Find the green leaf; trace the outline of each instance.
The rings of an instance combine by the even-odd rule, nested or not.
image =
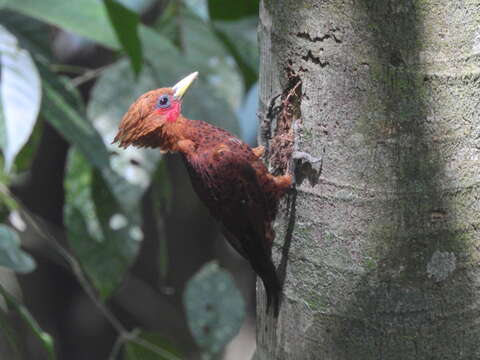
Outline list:
[[[49,34],[50,30],[49,25],[13,11],[7,10],[0,10],[0,23],[18,39],[19,46],[28,50],[34,59],[47,59],[51,58],[51,37]],[[35,125],[28,141],[21,151],[17,155],[15,160],[16,172],[19,173],[28,169],[38,148],[39,143],[43,130],[44,121],[36,121]],[[4,115],[0,110],[0,116]],[[0,120],[0,125],[4,125]]]
[[[48,354],[48,359],[53,360],[57,357],[55,357],[54,340],[47,332],[43,331],[37,322],[25,306],[19,303],[15,297],[10,294],[0,285],[0,294],[3,296],[9,307],[14,309],[27,324],[30,328],[34,335],[38,338]]]
[[[257,36],[257,30],[258,16],[247,17],[232,21],[222,21],[218,20],[213,22],[213,27],[217,36],[221,40],[235,60],[243,75],[247,89],[249,89],[258,78],[259,56]]]
[[[0,25],[0,49],[1,71],[0,94],[1,98],[0,107],[0,121],[2,122],[0,138],[5,161],[5,167],[6,171],[10,170],[16,156],[28,140],[36,122],[40,107],[41,99],[41,83],[39,75],[35,65],[29,53],[24,49],[19,47],[16,37],[12,34],[4,27]]]
[[[210,16],[213,19],[231,20],[240,18],[242,17],[255,15],[258,16],[259,10],[259,0],[226,1],[224,0],[208,0],[208,4]]]
[[[149,333],[145,332],[138,335],[138,337],[152,346],[148,348],[135,342],[128,342],[125,347],[125,354],[126,360],[170,360],[173,358],[183,359],[185,357],[172,344],[159,334],[155,333]]]
[[[203,350],[209,354],[215,354],[222,350],[225,345],[237,334],[242,325],[245,315],[245,303],[230,274],[223,270],[222,271],[214,261],[207,264],[188,281],[184,295],[184,302],[189,326],[197,343]]]
[[[68,159],[67,173],[65,180],[66,202],[64,212],[65,222],[67,229],[68,240],[87,275],[99,291],[101,298],[107,298],[118,287],[125,272],[134,259],[138,252],[140,241],[143,235],[136,221],[137,217],[123,210],[110,190],[100,173],[88,164],[78,151],[70,151]]]
[[[42,64],[40,68],[43,80],[44,104],[41,109],[41,113],[45,118],[70,144],[74,145],[83,153],[90,163],[100,169],[109,166],[109,156],[101,138],[92,125],[87,121],[85,116],[78,111],[79,103],[72,90],[68,88],[68,83],[60,81],[60,79],[46,69]]]
[[[20,245],[20,240],[18,234],[12,229],[5,225],[0,224],[0,265],[19,273],[27,273],[33,271],[35,268],[35,262],[31,256],[21,250]]]
[[[91,122],[88,121],[84,113],[83,107],[77,93],[70,87],[68,82],[62,81],[48,70],[45,66],[40,64],[39,68],[41,72],[43,80],[44,98],[44,103],[41,109],[41,113],[45,118],[69,143],[73,145],[83,154],[90,164],[100,170],[117,200],[125,210],[133,215],[138,214],[138,200],[143,193],[143,189],[137,185],[129,182],[118,173],[113,170],[110,163],[110,155],[101,137]]]
[[[110,24],[106,9],[102,1],[96,0],[67,1],[63,0],[9,0],[6,5],[9,8],[41,20],[90,39],[98,42],[107,47],[117,49],[122,48]]]
[[[137,76],[140,73],[142,65],[142,50],[140,40],[138,34],[139,17],[135,12],[127,8],[114,0],[104,0],[108,15],[117,37],[125,52],[129,56],[132,68]]]
[[[46,58],[51,58],[52,39],[50,32],[51,30],[49,25],[25,15],[17,12],[5,9],[0,9],[0,23],[12,33],[15,35],[21,47],[25,48],[34,56],[38,56],[40,55]]]

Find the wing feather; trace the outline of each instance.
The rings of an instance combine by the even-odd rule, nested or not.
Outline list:
[[[247,158],[240,153],[233,153],[227,145],[221,144],[215,147],[204,149],[198,147],[196,152],[184,155],[185,162],[191,178],[194,189],[209,209],[212,214],[223,225],[225,237],[235,249],[249,261],[253,269],[261,278],[265,286],[267,297],[267,308],[273,303],[275,315],[278,313],[281,288],[271,256],[271,242],[267,238],[267,227],[271,232],[268,201],[259,181],[257,173]]]

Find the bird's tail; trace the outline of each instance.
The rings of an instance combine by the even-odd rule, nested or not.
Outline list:
[[[224,227],[223,232],[228,241],[244,258],[248,260],[255,273],[261,278],[266,292],[267,300],[267,311],[272,307],[276,318],[279,312],[281,292],[282,288],[272,260],[271,255],[265,247],[258,248],[258,244],[266,243],[266,240],[262,239],[258,240],[255,236],[244,236],[241,241]],[[254,247],[250,245],[254,243]]]
[[[271,308],[275,317],[277,317],[279,313],[281,294],[282,288],[278,277],[276,271],[275,267],[271,259],[262,270],[257,272],[259,276],[262,280],[265,289],[267,300],[266,309],[267,307],[267,313]]]

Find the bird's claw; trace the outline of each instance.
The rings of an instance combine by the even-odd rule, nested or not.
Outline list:
[[[253,152],[257,158],[261,158],[264,155],[265,151],[265,147],[263,146],[259,146],[252,149]]]

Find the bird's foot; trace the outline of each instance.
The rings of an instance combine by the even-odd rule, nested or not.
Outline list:
[[[293,179],[292,175],[288,174],[284,175],[272,177],[275,183],[276,189],[280,197],[282,196],[289,190],[293,187]]]
[[[259,146],[252,149],[252,150],[254,154],[257,158],[261,158],[264,155],[265,151],[265,147],[263,146]]]

